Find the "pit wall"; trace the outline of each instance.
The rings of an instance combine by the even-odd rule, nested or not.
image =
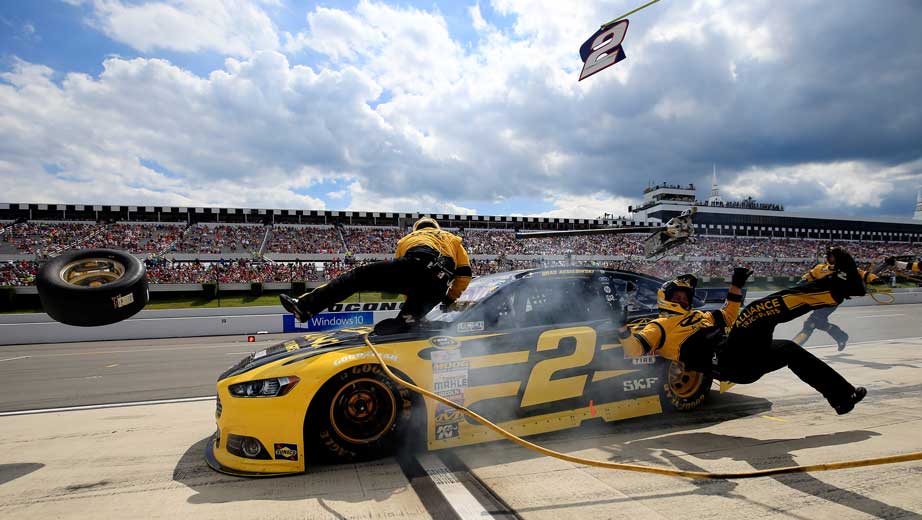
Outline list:
[[[337,304],[328,312],[322,313],[307,323],[298,323],[279,306],[160,310],[143,310],[133,317],[115,324],[99,327],[76,327],[54,322],[47,314],[37,313],[0,315],[0,345],[52,343],[87,341],[142,339],[224,335],[248,335],[260,333],[311,332],[354,326],[371,326],[380,321],[397,315],[400,303],[388,302],[366,302],[349,304]],[[894,304],[911,304],[922,303],[922,289],[897,289],[893,291]],[[878,305],[870,296],[845,301],[844,306]],[[748,292],[747,302],[766,296],[770,292]]]

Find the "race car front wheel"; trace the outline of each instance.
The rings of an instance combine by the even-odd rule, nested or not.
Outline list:
[[[712,377],[700,372],[686,370],[683,364],[677,361],[665,361],[660,363],[659,393],[665,410],[689,411],[697,408],[703,404],[709,393],[712,383]]]
[[[135,314],[147,304],[149,297],[146,270],[142,262],[126,252],[106,249],[90,249],[68,251],[48,261],[41,269],[36,279],[36,284],[43,309],[55,320],[69,325],[82,326],[100,326],[118,322]]]
[[[408,390],[399,386],[384,374],[378,365],[359,365],[351,368],[336,375],[321,388],[310,407],[305,426],[305,445],[318,447],[317,452],[325,454],[327,459],[334,462],[352,462],[376,458],[390,454],[402,438],[408,435],[412,408],[412,399]]]

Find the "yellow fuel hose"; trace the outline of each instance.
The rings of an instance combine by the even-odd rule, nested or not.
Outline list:
[[[922,452],[917,452],[899,455],[829,463],[775,468],[742,472],[720,472],[686,471],[640,465],[610,462],[578,457],[551,450],[525,440],[513,434],[471,410],[434,393],[404,380],[393,373],[365,333],[364,340],[366,345],[371,351],[386,374],[397,383],[419,394],[453,408],[474,419],[509,440],[521,446],[542,454],[569,462],[601,468],[700,479],[737,479],[761,477],[774,475],[823,471],[870,466],[922,460]]]

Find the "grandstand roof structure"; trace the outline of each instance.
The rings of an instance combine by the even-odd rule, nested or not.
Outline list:
[[[749,199],[737,202],[702,200],[697,199],[694,185],[681,186],[663,183],[646,188],[644,192],[644,201],[640,206],[629,208],[635,217],[641,220],[654,220],[667,221],[693,206],[698,208],[695,218],[696,231],[701,234],[760,236],[787,236],[790,232],[795,237],[819,239],[847,240],[918,241],[922,233],[922,221],[908,216],[902,219],[895,218],[834,216],[814,215],[788,212],[779,204],[765,203]],[[717,190],[715,181],[712,192]]]

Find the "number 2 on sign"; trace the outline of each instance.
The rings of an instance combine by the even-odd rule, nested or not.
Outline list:
[[[624,39],[629,24],[628,20],[623,20],[611,26],[599,30],[581,46],[580,53],[584,63],[579,79],[579,81],[606,68],[624,59],[625,55],[621,45]]]

